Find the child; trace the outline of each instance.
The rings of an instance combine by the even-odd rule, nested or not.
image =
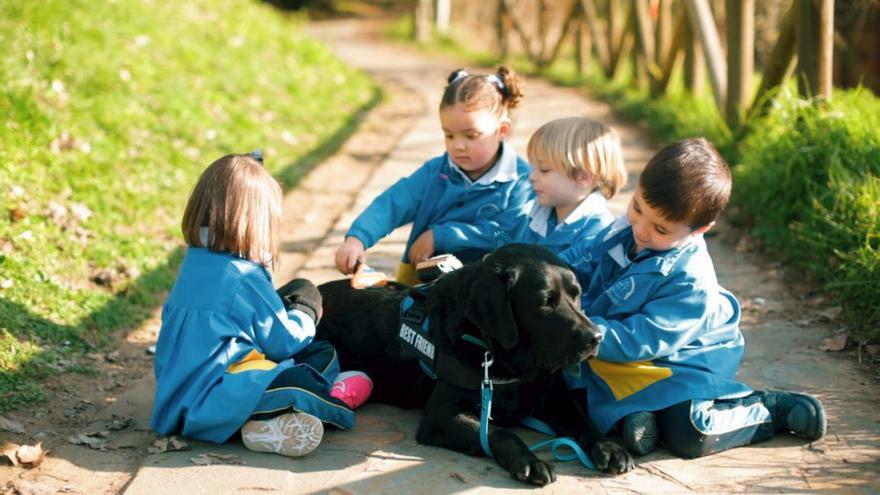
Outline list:
[[[589,414],[603,433],[622,419],[624,441],[635,454],[646,454],[655,448],[658,436],[679,456],[692,458],[770,439],[776,431],[786,431],[813,441],[822,437],[826,429],[825,411],[819,401],[810,395],[778,391],[753,391],[734,377],[744,351],[744,339],[739,329],[740,307],[735,297],[719,285],[703,237],[729,201],[731,173],[723,159],[706,139],[694,138],[671,144],[657,153],[645,167],[625,216],[618,219],[591,242],[571,247],[561,257],[573,265],[583,288],[582,309],[603,332],[597,358],[586,362],[565,377],[570,389],[586,388]]]
[[[492,75],[475,75],[459,69],[450,74],[439,108],[440,120],[444,134],[446,151],[443,155],[430,159],[411,175],[398,181],[374,200],[357,218],[347,233],[345,241],[336,252],[336,267],[344,274],[352,273],[358,264],[365,260],[365,250],[399,226],[412,222],[412,228],[397,276],[399,282],[412,285],[419,281],[413,265],[438,253],[453,253],[463,262],[475,261],[489,250],[473,249],[467,240],[478,235],[493,235],[498,228],[494,220],[501,211],[522,206],[530,197],[528,182],[529,167],[505,141],[511,130],[511,112],[522,99],[521,79],[511,70],[502,66]]]
[[[281,188],[262,166],[261,157],[253,155],[227,155],[214,162],[205,170],[191,194],[183,216],[182,229],[188,247],[178,277],[164,306],[154,365],[157,387],[150,425],[162,435],[174,433],[212,443],[223,443],[240,429],[243,442],[251,450],[301,457],[318,447],[323,434],[322,421],[346,429],[354,425],[353,409],[364,403],[373,387],[367,375],[359,372],[340,373],[335,350],[325,342],[313,342],[316,324],[322,314],[320,293],[311,282],[299,278],[288,284],[276,293],[268,267],[277,261],[281,207]]]
[[[537,197],[530,202],[528,210],[519,209],[507,210],[499,221],[502,226],[498,231],[494,246],[486,246],[490,249],[513,242],[542,244],[558,254],[574,244],[579,244],[593,237],[614,220],[605,200],[610,198],[627,182],[619,137],[614,130],[594,120],[580,117],[558,119],[544,124],[532,136],[528,144],[528,157],[533,169],[529,177]],[[472,244],[479,244],[477,239]]]

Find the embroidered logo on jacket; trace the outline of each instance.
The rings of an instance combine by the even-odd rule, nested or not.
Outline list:
[[[476,214],[476,218],[491,218],[497,215],[501,210],[497,205],[493,204],[485,204],[477,209]]]
[[[634,277],[628,276],[615,283],[607,292],[608,296],[612,299],[614,303],[619,305],[624,303],[633,295],[636,287]]]

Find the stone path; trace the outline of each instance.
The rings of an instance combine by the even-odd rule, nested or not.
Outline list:
[[[556,464],[560,481],[531,493],[636,493],[840,491],[850,493],[880,493],[880,423],[878,386],[848,355],[818,351],[819,343],[835,329],[834,311],[820,296],[791,285],[781,267],[739,252],[736,231],[723,225],[709,243],[722,282],[742,300],[748,350],[739,377],[756,388],[771,387],[807,391],[820,397],[828,409],[828,437],[812,445],[785,435],[761,445],[737,449],[698,460],[679,460],[661,451],[638,460],[636,471],[617,477],[601,475],[570,464]],[[312,172],[285,200],[284,269],[275,275],[282,282],[295,274],[320,282],[340,277],[333,266],[333,254],[355,215],[378,193],[426,159],[443,151],[436,107],[447,73],[463,64],[447,58],[424,54],[381,41],[362,20],[315,24],[312,34],[328,43],[343,60],[372,74],[387,88],[392,99],[369,113],[360,129],[337,154]],[[249,452],[235,441],[223,446],[196,444],[191,451],[150,455],[127,489],[126,494],[179,493],[257,493],[276,492],[322,494],[420,493],[502,493],[529,488],[516,482],[490,460],[419,445],[413,440],[420,412],[370,404],[358,411],[357,426],[351,432],[329,432],[318,451],[299,460]],[[528,80],[523,107],[519,110],[512,142],[521,152],[531,132],[544,122],[561,116],[586,115],[613,125],[622,136],[630,184],[611,204],[616,214],[623,212],[640,168],[657,148],[639,128],[618,120],[607,105],[590,99],[579,91],[555,87],[539,80]],[[406,238],[406,230],[400,229],[369,252],[370,264],[393,275]],[[202,453],[233,454],[245,464],[194,466],[190,459]],[[528,440],[539,436],[524,431]]]

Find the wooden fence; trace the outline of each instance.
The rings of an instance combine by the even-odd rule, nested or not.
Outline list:
[[[477,24],[492,32],[494,51],[503,57],[509,55],[513,45],[539,69],[550,65],[564,53],[573,58],[581,71],[593,56],[607,77],[614,77],[625,65],[634,68],[636,77],[655,97],[667,91],[673,71],[683,68],[685,85],[692,91],[701,92],[703,81],[708,80],[718,109],[732,128],[739,126],[750,112],[762,111],[770,99],[765,95],[794,74],[801,95],[827,100],[831,98],[834,37],[834,0],[793,0],[779,22],[776,40],[765,62],[760,87],[754,91],[755,0],[666,0],[489,0],[476,2],[469,0],[415,0],[414,33],[417,38],[425,39],[433,28],[446,33],[455,22],[455,13],[479,17]],[[721,42],[715,11],[722,11],[726,44]]]

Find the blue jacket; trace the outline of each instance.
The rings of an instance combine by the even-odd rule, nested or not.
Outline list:
[[[734,378],[744,351],[744,339],[739,329],[740,307],[735,297],[718,284],[711,259],[702,236],[695,236],[681,247],[661,252],[646,249],[633,257],[629,254],[634,244],[632,229],[624,215],[598,235],[593,242],[580,244],[560,255],[573,266],[583,289],[582,308],[604,335],[596,358],[567,371],[566,379],[570,388],[587,388],[590,413],[600,431],[607,431],[620,419],[635,411],[656,411],[680,402],[695,399],[731,398],[746,395],[752,390]]]
[[[614,218],[608,208],[606,198],[599,191],[589,194],[560,224],[556,216],[555,208],[540,205],[535,198],[529,202],[524,209],[511,209],[504,212],[499,220],[501,228],[496,237],[496,245],[489,249],[494,249],[502,245],[517,242],[542,245],[559,254],[572,246],[586,243],[595,236],[604,228],[611,224]]]
[[[356,219],[346,235],[356,237],[368,248],[400,226],[411,222],[413,225],[402,260],[408,262],[409,249],[420,234],[431,228],[433,232],[436,253],[455,254],[464,261],[475,260],[492,248],[478,247],[489,245],[489,240],[476,245],[475,240],[493,239],[499,228],[496,218],[503,210],[522,207],[533,195],[528,179],[530,166],[517,155],[512,146],[504,141],[500,157],[488,172],[473,182],[450,159],[447,153],[427,161],[411,175],[401,179],[377,197]]]
[[[154,365],[157,384],[150,425],[159,434],[179,433],[187,437],[215,443],[223,443],[247,421],[265,390],[280,372],[295,365],[290,357],[309,345],[315,335],[315,324],[306,314],[298,310],[286,311],[272,284],[271,274],[261,265],[224,253],[212,252],[204,248],[189,247],[178,276],[162,311],[162,325],[158,339]],[[349,426],[353,418],[323,418]],[[350,415],[350,411],[340,411],[343,416]],[[334,377],[328,377],[327,388]]]

